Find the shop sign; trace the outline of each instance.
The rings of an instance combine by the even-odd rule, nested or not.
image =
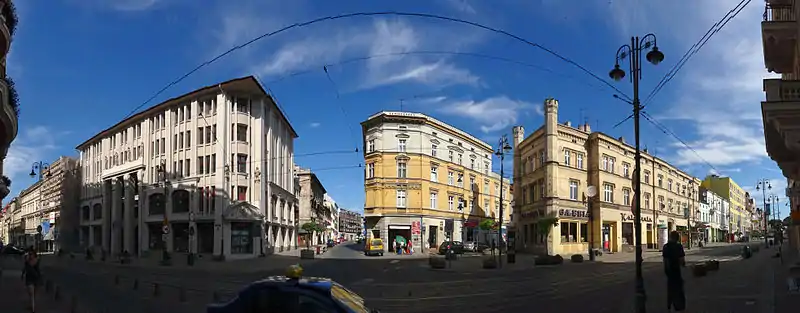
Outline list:
[[[635,218],[633,214],[620,213],[622,221],[635,221]],[[642,219],[643,222],[653,223],[653,219],[649,216],[643,216]]]
[[[420,222],[418,221],[414,221],[413,220],[411,230],[412,228],[412,234],[420,234]]]
[[[558,213],[559,217],[574,218],[587,218],[591,215],[586,211],[588,210],[567,209],[559,209]]]

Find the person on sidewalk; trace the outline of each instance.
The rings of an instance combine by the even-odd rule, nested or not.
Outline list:
[[[35,296],[36,288],[39,284],[41,279],[41,275],[39,267],[39,260],[38,255],[32,246],[28,248],[28,251],[24,257],[24,265],[22,273],[22,278],[25,284],[26,289],[29,296],[30,306],[31,313],[35,313]]]
[[[684,288],[684,283],[681,272],[681,267],[685,267],[685,253],[683,247],[680,242],[681,238],[679,231],[672,231],[669,236],[669,241],[662,247],[662,254],[665,272],[667,279],[667,310],[673,309],[678,312],[684,311],[686,304]]]

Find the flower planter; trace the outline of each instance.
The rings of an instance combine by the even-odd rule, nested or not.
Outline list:
[[[576,255],[572,255],[570,258],[573,263],[580,263],[584,262],[584,258],[583,255],[579,254],[574,254]]]
[[[563,257],[559,255],[552,256],[548,255],[544,256],[536,257],[535,261],[535,265],[558,265],[563,263]]]
[[[315,257],[315,252],[314,250],[306,249],[302,249],[300,253],[300,258],[303,259],[314,259]]]
[[[693,275],[696,277],[701,277],[706,276],[708,269],[705,263],[697,263],[699,264],[695,264],[692,268]]]

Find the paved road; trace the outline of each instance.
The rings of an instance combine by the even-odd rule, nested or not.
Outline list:
[[[470,312],[490,312],[495,307],[512,306],[531,299],[544,303],[587,303],[574,300],[582,297],[581,292],[594,288],[609,289],[626,296],[625,282],[632,281],[633,263],[606,264],[598,262],[578,264],[566,263],[561,266],[523,269],[483,270],[476,265],[474,271],[448,271],[430,270],[425,259],[404,259],[362,258],[357,259],[326,259],[303,262],[306,275],[330,277],[348,286],[368,300],[368,304],[387,312],[442,312],[444,305]],[[82,301],[98,309],[112,309],[117,312],[199,312],[212,298],[212,290],[223,290],[222,296],[227,296],[247,283],[271,275],[283,273],[283,268],[267,269],[245,273],[218,273],[211,271],[194,271],[186,269],[118,267],[106,263],[62,260],[62,267],[45,267],[45,275],[63,286],[63,290],[79,295]],[[690,261],[710,257],[730,257],[738,253],[738,246],[708,250],[690,257]],[[325,253],[345,256],[357,253],[350,246],[339,246]],[[647,276],[660,276],[660,263],[646,263],[645,268]],[[179,303],[180,291],[172,286],[185,286],[186,303]],[[154,295],[152,282],[160,283],[158,296]],[[264,262],[282,262],[286,260],[267,257]],[[138,289],[133,291],[134,279],[139,280]],[[615,300],[623,304],[629,297]],[[120,276],[118,284],[114,281],[116,276]]]

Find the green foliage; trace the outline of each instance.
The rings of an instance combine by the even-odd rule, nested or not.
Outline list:
[[[320,232],[324,230],[320,225],[313,221],[309,222],[306,222],[300,227],[307,232],[310,233],[316,232]]]
[[[492,230],[496,229],[496,224],[497,224],[494,220],[490,219],[485,219],[481,221],[479,225],[479,229],[484,230]]]
[[[9,30],[9,33],[13,36],[15,32],[18,22],[18,16],[16,12],[16,9],[13,3],[9,1],[5,1],[5,5],[1,13],[6,21],[6,25]]]
[[[20,113],[19,102],[19,96],[17,90],[16,92],[15,84],[12,78],[7,76],[5,79],[8,87],[8,103],[13,109],[18,118]]]
[[[557,226],[559,221],[558,217],[552,216],[546,216],[548,217],[543,217],[538,220],[537,222],[538,230],[541,235],[548,236],[553,226]]]

